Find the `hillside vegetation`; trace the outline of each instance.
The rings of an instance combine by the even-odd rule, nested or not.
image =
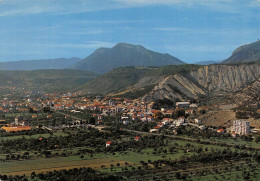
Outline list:
[[[141,88],[144,86],[150,86],[157,83],[164,77],[168,75],[175,74],[183,74],[192,70],[196,70],[201,66],[197,65],[169,65],[171,66],[157,67],[133,67],[135,66],[123,67],[117,68],[107,73],[102,75],[80,87],[80,91],[86,91],[92,94],[106,94],[110,92],[117,92],[122,89],[126,89],[128,86],[140,83]]]
[[[71,66],[81,60],[81,59],[74,57],[72,58],[60,58],[54,59],[36,60],[27,60],[8,62],[0,62],[0,70],[29,70],[48,69],[65,69]]]
[[[8,71],[0,70],[0,87],[1,87],[0,91],[2,92],[5,90],[18,90],[16,91],[23,90],[39,90],[49,92],[57,91],[62,92],[72,89],[89,81],[96,77],[99,74],[95,73],[81,70],[45,70],[23,71]]]

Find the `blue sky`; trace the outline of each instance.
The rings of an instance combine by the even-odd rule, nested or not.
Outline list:
[[[168,53],[190,63],[198,61],[211,60],[222,60],[230,56],[233,50],[239,46],[248,43],[256,41],[260,38],[260,0],[0,0],[0,61],[6,61],[40,59],[55,58],[66,57],[64,58],[75,57],[84,58],[89,55],[96,49],[100,47],[111,47],[120,42],[124,42],[142,45],[149,49],[164,53]]]

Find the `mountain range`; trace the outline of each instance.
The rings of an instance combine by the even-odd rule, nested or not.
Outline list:
[[[260,78],[260,62],[258,56],[260,53],[260,43],[258,41],[251,44],[242,46],[234,51],[231,57],[220,63],[209,65],[204,65],[186,64],[177,58],[170,55],[154,52],[139,45],[134,45],[123,43],[118,44],[112,48],[102,48],[98,49],[85,59],[74,58],[68,59],[54,59],[38,61],[20,61],[16,62],[0,63],[0,69],[8,69],[0,71],[0,89],[5,91],[17,89],[53,91],[68,91],[66,90],[85,92],[85,93],[127,97],[134,98],[141,97],[145,100],[168,99],[178,99],[197,98],[201,96],[212,95],[238,91]],[[43,68],[51,70],[34,70]],[[17,71],[18,70],[31,70],[35,71]],[[68,67],[73,69],[64,69]],[[13,69],[17,70],[11,71]]]
[[[0,62],[0,70],[26,70],[49,69],[77,69],[86,70],[99,73],[105,73],[119,67],[134,66],[155,66],[178,65],[184,64],[186,63],[177,58],[168,54],[164,54],[156,52],[149,50],[144,47],[140,45],[135,45],[124,43],[120,43],[111,48],[100,48],[95,51],[90,55],[83,59],[77,58],[76,57],[70,58],[63,58],[40,60],[29,60],[9,62]],[[222,63],[226,64],[233,63],[240,63],[251,62],[260,60],[260,41],[257,41],[250,44],[244,45],[238,48],[234,51],[230,57],[223,61],[201,61],[193,64],[204,65],[217,64]]]
[[[47,69],[66,69],[81,60],[80,58],[73,57],[71,58],[62,58],[52,59],[34,60],[26,60],[18,61],[4,62],[0,62],[0,70],[28,70]]]
[[[223,61],[201,61],[193,63],[194,64],[201,65],[205,65],[218,64],[222,62]]]

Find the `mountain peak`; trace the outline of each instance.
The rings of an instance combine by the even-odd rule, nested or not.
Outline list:
[[[146,49],[141,45],[137,45],[126,43],[120,43],[116,44],[113,48],[119,47],[130,48],[139,48]]]
[[[161,66],[168,65],[185,64],[181,60],[168,54],[164,54],[151,51],[140,45],[136,45],[125,43],[118,43],[112,48],[102,48],[98,49],[93,53],[89,56],[84,59],[73,66],[73,68],[88,70],[100,73],[104,73],[118,67],[133,66]]]

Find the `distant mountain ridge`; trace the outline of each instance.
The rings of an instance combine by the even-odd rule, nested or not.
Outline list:
[[[194,64],[200,65],[204,65],[217,64],[221,63],[221,61],[201,61],[193,63]]]
[[[74,57],[73,57],[71,58],[60,58],[52,59],[34,60],[24,60],[18,61],[4,62],[0,62],[0,70],[29,70],[48,69],[66,69],[76,63],[82,59]]]
[[[241,46],[234,51],[231,56],[222,62],[223,63],[244,63],[249,62],[260,61],[260,42],[258,39],[258,41],[248,44]]]
[[[111,48],[100,48],[95,51],[90,55],[81,61],[72,66],[71,68],[80,69],[101,73],[105,73],[113,69],[118,67],[133,66],[156,66],[175,65],[186,64],[177,58],[167,54],[158,53],[147,49],[140,45],[135,45],[124,43],[120,43]]]

